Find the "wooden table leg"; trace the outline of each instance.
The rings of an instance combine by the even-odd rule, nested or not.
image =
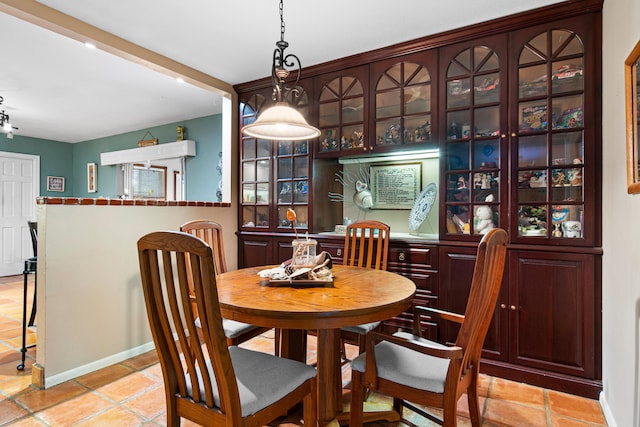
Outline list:
[[[302,362],[306,362],[306,350],[307,346],[306,331],[302,330],[288,329],[284,329],[280,331],[280,356],[286,358]]]
[[[325,426],[337,417],[335,416],[343,410],[342,394],[342,386],[340,356],[340,335],[338,329],[326,329],[318,331],[317,342],[317,367],[318,389],[318,417],[320,426]]]

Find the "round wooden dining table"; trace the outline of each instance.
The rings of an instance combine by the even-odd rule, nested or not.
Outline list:
[[[260,326],[291,330],[318,329],[317,356],[318,398],[318,414],[320,426],[327,425],[342,411],[340,331],[341,327],[385,320],[394,317],[410,307],[416,288],[414,283],[408,278],[388,271],[338,265],[332,267],[333,283],[329,287],[263,286],[258,272],[274,266],[255,267],[226,272],[217,277],[217,285],[222,317]],[[295,354],[295,350],[290,353],[283,349],[283,355]]]

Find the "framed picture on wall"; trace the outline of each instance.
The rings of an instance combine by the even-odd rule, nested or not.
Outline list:
[[[64,192],[65,190],[65,179],[64,177],[52,176],[47,176],[47,191],[58,192]]]
[[[93,193],[97,192],[97,163],[87,163],[87,190],[89,193]]]

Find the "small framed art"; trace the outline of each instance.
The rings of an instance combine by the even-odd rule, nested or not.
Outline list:
[[[97,192],[97,163],[87,163],[87,190],[89,193],[93,193]]]
[[[640,133],[640,40],[633,49],[625,62],[625,86],[626,108],[627,158],[628,194],[640,194],[640,159],[639,161]]]
[[[64,177],[52,176],[47,176],[47,191],[58,192],[64,192],[65,190],[65,179]]]

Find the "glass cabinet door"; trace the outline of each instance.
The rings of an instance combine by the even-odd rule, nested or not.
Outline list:
[[[543,32],[528,40],[521,49],[518,62],[517,115],[517,164],[517,188],[515,195],[517,206],[516,228],[519,237],[535,239],[544,238],[556,239],[583,238],[584,219],[583,214],[585,206],[583,180],[585,159],[584,147],[584,47],[579,37],[572,31],[555,29]]]
[[[478,235],[486,233],[491,227],[499,227],[504,220],[500,218],[501,188],[501,171],[503,154],[501,129],[504,122],[501,82],[501,61],[497,52],[488,46],[472,46],[458,52],[445,68],[445,123],[444,136],[445,142],[444,175],[446,192],[445,197],[445,234],[450,235]]]
[[[405,145],[415,145],[432,141],[432,80],[430,71],[426,66],[415,62],[406,61],[393,64],[380,73],[375,84],[375,134],[374,147]]]
[[[333,73],[322,77],[317,84],[317,90],[319,94],[318,105],[318,123],[321,134],[318,140],[317,153],[322,157],[331,157],[341,155],[358,153],[365,150],[366,131],[365,126],[365,120],[367,109],[365,94],[368,80],[366,67],[358,67],[338,73]]]
[[[241,165],[241,227],[258,227],[262,228],[269,227],[270,178],[271,168],[271,158],[270,141],[242,135]],[[243,126],[252,123],[256,120],[258,112],[264,108],[266,103],[266,98],[259,94],[255,94],[241,108],[241,122]]]
[[[287,218],[287,212],[291,207],[296,213],[296,229],[308,229],[309,179],[309,154],[307,141],[278,141],[277,170],[277,207],[278,227],[292,228],[292,224]]]

